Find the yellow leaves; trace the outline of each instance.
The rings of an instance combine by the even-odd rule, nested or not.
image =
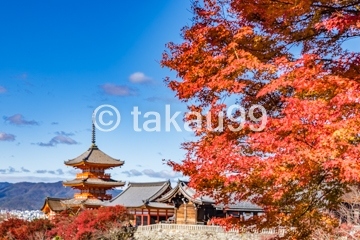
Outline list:
[[[343,129],[338,129],[335,131],[334,132],[332,135],[334,138],[341,140],[349,140],[349,132],[351,132],[347,129],[341,128]]]
[[[359,140],[359,127],[355,126],[353,128],[351,124],[347,124],[342,128],[337,129],[333,132],[332,136],[332,140],[333,142],[338,144],[338,152],[341,153],[347,150],[347,148],[351,146],[352,145],[356,145],[358,140]],[[352,120],[354,121],[349,121],[350,123],[354,122],[356,125],[356,119]]]

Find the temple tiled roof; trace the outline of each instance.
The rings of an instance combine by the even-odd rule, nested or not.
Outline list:
[[[103,152],[94,144],[88,149],[88,150],[76,158],[66,161],[64,163],[69,166],[76,166],[88,164],[91,165],[101,165],[111,167],[122,166],[125,162],[118,159],[115,159],[111,157]]]
[[[179,181],[175,188],[174,188],[166,194],[157,200],[159,202],[171,202],[171,198],[173,198],[176,194],[181,193],[191,201],[198,204],[202,205],[203,204],[214,204],[215,200],[210,197],[206,196],[196,196],[196,192],[194,189],[187,186],[188,182],[179,180]]]
[[[61,203],[69,207],[90,206],[103,206],[104,202],[98,199],[89,198],[85,199],[81,199],[73,198],[71,199],[61,201],[63,202]]]
[[[158,182],[138,183],[134,183],[130,182],[125,190],[104,205],[109,206],[121,205],[127,207],[140,207],[146,205],[151,206],[148,204],[153,204],[154,207],[168,207],[167,203],[166,205],[162,204],[152,203],[153,202],[162,195],[171,189],[170,181],[166,181],[162,182]]]
[[[149,202],[146,206],[150,207],[151,208],[167,209],[174,209],[174,207],[175,206],[171,205],[165,203],[155,202]]]
[[[120,187],[125,185],[125,182],[113,180],[114,179],[109,179],[105,180],[96,178],[85,178],[83,179],[77,179],[66,181],[63,182],[63,185],[66,186],[80,186],[78,185],[85,186],[101,186],[116,187]]]
[[[57,198],[47,197],[45,200],[43,207],[42,206],[41,210],[45,210],[44,209],[47,205],[50,209],[51,210],[55,212],[60,212],[66,210],[66,206],[61,202],[69,199],[63,198]]]
[[[212,197],[208,196],[197,196],[196,194],[196,190],[187,186],[188,182],[184,181],[179,181],[176,187],[175,187],[170,191],[164,195],[162,197],[157,199],[157,202],[161,202],[165,203],[167,202],[171,202],[171,199],[177,195],[178,193],[182,194],[192,202],[201,205],[206,204],[210,204],[214,206],[215,208],[219,209],[223,209],[225,208],[229,210],[244,211],[258,211],[260,212],[264,210],[260,207],[248,201],[234,201],[234,203],[225,206],[224,204],[216,204],[216,202]]]

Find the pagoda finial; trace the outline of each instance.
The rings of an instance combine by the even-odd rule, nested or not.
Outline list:
[[[92,123],[92,144],[96,145],[95,144],[95,125],[96,124]]]
[[[94,121],[95,121],[94,115],[93,114],[92,121],[92,147],[96,147],[96,140],[95,129],[95,125]]]

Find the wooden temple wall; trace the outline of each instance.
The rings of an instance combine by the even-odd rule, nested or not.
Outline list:
[[[133,219],[131,222],[132,224],[137,226],[155,224],[161,222],[166,222],[166,220],[174,215],[174,209],[162,209],[142,208],[129,208],[129,213],[133,215]]]
[[[176,223],[179,224],[196,224],[197,222],[197,209],[194,204],[190,202],[191,203],[183,204],[176,210]]]

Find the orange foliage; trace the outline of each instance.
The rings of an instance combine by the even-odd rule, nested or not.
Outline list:
[[[165,79],[168,85],[180,99],[188,103],[190,109],[200,111],[205,118],[205,110],[216,111],[228,108],[233,98],[248,111],[253,104],[263,105],[267,111],[268,122],[265,129],[259,132],[253,131],[248,127],[255,122],[247,117],[241,131],[230,131],[227,127],[222,131],[197,130],[198,141],[184,143],[183,147],[188,152],[182,163],[168,162],[174,169],[190,177],[190,185],[205,194],[210,194],[218,200],[227,203],[234,200],[249,200],[267,210],[265,216],[240,222],[241,226],[254,225],[258,228],[285,227],[289,229],[286,238],[301,239],[309,238],[316,229],[321,228],[330,231],[336,221],[325,221],[327,209],[336,209],[348,187],[360,183],[360,58],[359,49],[360,23],[360,2],[356,0],[343,1],[313,0],[251,0],[196,0],[193,4],[194,16],[192,26],[182,29],[183,42],[179,44],[169,43],[167,52],[163,54],[162,65],[176,71],[179,80]],[[346,49],[344,42],[351,39],[359,42],[351,49]],[[235,124],[227,116],[224,124]],[[224,220],[222,224],[235,224],[233,220]],[[238,117],[240,113],[235,111],[232,117]]]

